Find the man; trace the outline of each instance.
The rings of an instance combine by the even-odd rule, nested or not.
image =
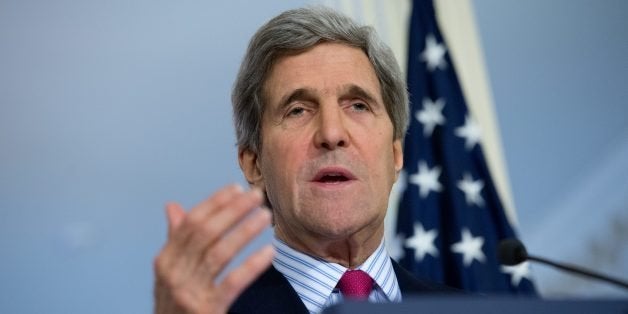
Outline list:
[[[166,205],[169,227],[168,241],[155,261],[156,281],[156,312],[161,313],[180,313],[267,312],[316,313],[345,298],[368,299],[375,302],[398,302],[406,292],[438,291],[442,288],[415,280],[389,258],[383,245],[384,222],[390,191],[403,165],[401,141],[407,126],[408,104],[404,81],[391,51],[376,36],[371,28],[357,26],[348,18],[325,8],[312,7],[284,12],[260,28],[251,41],[241,66],[232,95],[240,166],[252,189],[248,193],[235,186],[226,187],[187,213],[177,204]],[[217,276],[238,251],[271,223],[271,213],[275,234],[273,247],[263,247],[217,283]],[[254,210],[264,202],[270,210]]]

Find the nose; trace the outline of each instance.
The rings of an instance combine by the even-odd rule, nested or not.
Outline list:
[[[348,135],[342,110],[339,105],[334,103],[327,106],[321,106],[317,121],[317,128],[315,136],[315,143],[316,147],[328,150],[333,150],[342,147],[346,147],[348,144]]]

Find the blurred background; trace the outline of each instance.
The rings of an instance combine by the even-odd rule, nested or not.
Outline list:
[[[152,261],[167,236],[163,204],[173,199],[190,208],[227,182],[244,183],[237,164],[231,116],[230,90],[249,38],[261,24],[285,9],[321,2],[340,8],[360,7],[364,1],[150,1],[0,0],[0,313],[149,313],[152,308]],[[625,277],[628,272],[628,33],[628,1],[558,0],[553,1],[471,0],[486,65],[502,147],[520,234],[531,252]],[[539,290],[547,297],[626,297],[626,292],[561,275],[540,266],[532,268]],[[269,231],[255,245],[268,241]]]

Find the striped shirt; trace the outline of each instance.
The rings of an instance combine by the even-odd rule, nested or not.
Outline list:
[[[336,285],[347,268],[339,264],[331,263],[319,258],[308,255],[293,249],[284,242],[274,237],[273,244],[277,252],[273,261],[273,266],[284,275],[295,290],[310,313],[319,313],[325,308],[343,300],[342,296]],[[356,268],[369,274],[374,281],[373,290],[369,296],[369,302],[401,302],[401,292],[392,265],[390,258],[386,252],[383,240],[379,246],[363,264]]]

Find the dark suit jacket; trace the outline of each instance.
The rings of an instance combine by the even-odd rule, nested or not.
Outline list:
[[[286,278],[272,266],[264,273],[247,289],[243,292],[230,309],[228,313],[309,313],[297,293],[292,287]],[[455,291],[454,289],[444,286],[419,280],[399,265],[394,261],[392,261],[394,270],[403,296],[415,293],[450,293]]]

